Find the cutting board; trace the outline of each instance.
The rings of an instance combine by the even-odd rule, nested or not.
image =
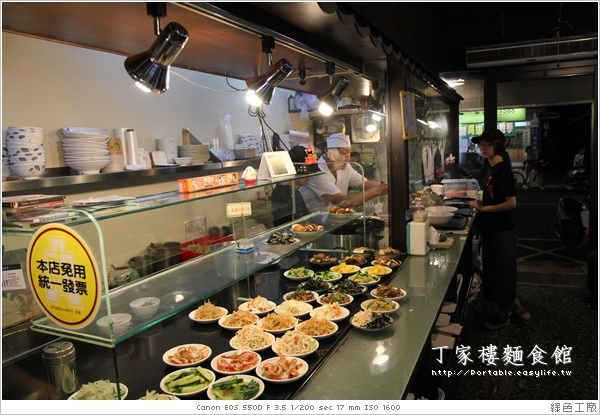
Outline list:
[[[438,244],[431,245],[432,248],[439,249],[448,249],[452,246],[454,242],[454,238],[448,238],[446,241],[438,243]]]

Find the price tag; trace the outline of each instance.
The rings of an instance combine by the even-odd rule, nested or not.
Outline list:
[[[2,264],[2,291],[15,290],[21,290],[26,289],[26,286],[23,271],[20,264]]]
[[[226,204],[226,218],[235,218],[245,216],[252,216],[252,208],[250,202],[242,202],[240,203],[230,203]]]

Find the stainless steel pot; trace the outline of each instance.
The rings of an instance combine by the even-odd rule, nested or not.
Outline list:
[[[233,230],[232,226],[213,226],[208,229],[208,232],[209,236],[213,237],[222,236],[229,236],[233,234]]]

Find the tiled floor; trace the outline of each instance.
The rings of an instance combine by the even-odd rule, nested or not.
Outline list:
[[[472,304],[463,335],[458,339],[458,344],[471,347],[471,360],[465,369],[482,371],[504,369],[513,370],[523,369],[534,372],[534,376],[519,376],[485,375],[461,377],[446,393],[447,399],[475,400],[494,399],[563,400],[598,400],[598,312],[583,301],[587,293],[585,252],[565,245],[551,230],[551,224],[555,220],[558,200],[570,191],[557,185],[547,187],[544,192],[537,189],[523,189],[517,194],[518,204],[517,213],[518,239],[518,294],[524,306],[533,315],[530,321],[492,332],[483,329],[482,322],[494,312],[494,305],[487,302],[480,294]],[[514,350],[517,345],[523,352],[523,366],[519,368],[502,360],[504,350]],[[490,345],[497,348],[498,359],[494,366],[485,361],[481,351],[489,350]],[[557,349],[570,350],[570,362],[556,362],[552,355]],[[542,349],[545,365],[541,363],[533,364],[532,350]]]

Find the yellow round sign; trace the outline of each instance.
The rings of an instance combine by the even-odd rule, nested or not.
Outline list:
[[[60,326],[71,329],[83,328],[92,322],[98,311],[100,303],[101,287],[100,276],[97,264],[91,250],[80,235],[70,228],[62,224],[53,224],[42,226],[34,235],[29,244],[27,260],[28,277],[35,298],[38,304],[50,319]]]

